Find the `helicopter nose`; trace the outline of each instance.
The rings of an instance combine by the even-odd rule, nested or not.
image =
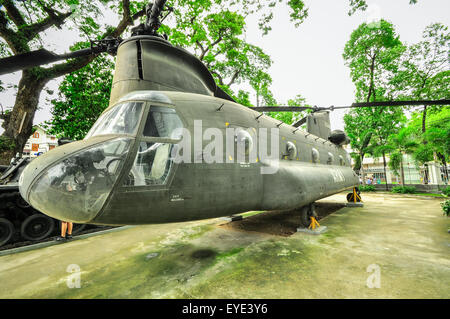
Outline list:
[[[35,208],[46,215],[60,220],[78,223],[88,223],[99,213],[113,188],[125,160],[131,139],[125,138],[118,138],[76,152],[53,164],[44,166],[39,164],[48,162],[43,158],[37,158],[32,161],[32,167],[27,166],[21,175],[20,191],[23,197]],[[32,175],[36,176],[31,183],[23,182]],[[35,167],[45,167],[38,171]]]

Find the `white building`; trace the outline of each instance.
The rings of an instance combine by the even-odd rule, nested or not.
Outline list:
[[[35,126],[35,131],[32,136],[28,139],[23,150],[23,157],[36,157],[58,146],[57,138],[53,135],[47,134],[45,130],[39,126]]]
[[[424,179],[428,179],[428,184],[440,185],[448,183],[444,169],[438,162],[428,162],[425,166],[417,167],[410,155],[403,154],[403,171],[405,184],[425,184]],[[379,182],[383,183],[387,182],[387,184],[400,184],[401,180],[400,176],[391,171],[388,164],[390,158],[386,155],[386,178],[384,172],[383,157],[375,158],[365,157],[362,164],[361,170],[366,178],[372,177],[375,183]]]

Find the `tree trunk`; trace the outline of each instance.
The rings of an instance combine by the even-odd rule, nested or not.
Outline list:
[[[424,166],[424,184],[428,184],[428,175],[429,177],[428,170],[428,164],[425,163]]]
[[[400,167],[401,181],[403,187],[405,184],[404,166],[403,165],[403,153],[402,155],[400,165]]]
[[[366,184],[365,173],[364,168],[362,163],[364,158],[364,154],[360,154],[360,161],[358,170],[360,173],[363,183],[364,186]]]
[[[439,152],[436,153],[437,156],[440,160],[443,166],[443,170],[445,182],[447,185],[449,178],[449,176],[447,168],[447,164],[446,160],[445,155]]]
[[[36,76],[36,69],[32,69],[30,70],[24,70],[21,80],[19,81],[18,90],[14,106],[10,116],[2,125],[5,129],[5,130],[1,137],[14,141],[14,146],[12,150],[0,150],[0,160],[3,165],[8,164],[12,156],[17,153],[21,154],[26,143],[32,132],[32,129],[34,116],[38,106],[40,94],[43,88],[49,80]]]
[[[427,111],[427,107],[425,104],[422,117],[422,133],[425,133],[426,131],[426,121]],[[425,139],[424,140],[424,144],[426,144],[427,143]]]
[[[383,164],[384,168],[385,182],[386,182],[385,185],[386,191],[388,191],[387,177],[386,162],[385,152],[384,150],[382,154],[383,156]]]
[[[372,132],[369,132],[365,138],[360,149],[360,163],[355,163],[354,171],[359,171],[362,166],[363,161],[365,154],[365,150],[369,144],[370,141],[372,136]]]

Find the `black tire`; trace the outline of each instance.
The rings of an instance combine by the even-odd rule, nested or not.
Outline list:
[[[353,200],[353,193],[348,193],[346,197],[346,198],[348,202],[352,202]]]
[[[72,230],[72,235],[76,235],[80,233],[80,232],[84,230],[87,225],[85,224],[75,224],[74,222]]]
[[[348,193],[347,196],[347,201],[350,202],[354,202],[354,194],[352,193]],[[356,202],[360,202],[360,200],[361,202],[360,197],[357,196],[356,198]]]
[[[302,207],[301,212],[300,218],[301,220],[301,224],[306,228],[308,228],[310,226],[311,222],[311,217],[315,217],[317,220],[317,214],[315,210],[314,204],[312,204]]]
[[[24,239],[34,241],[43,239],[51,235],[51,234],[55,228],[55,224],[53,219],[49,217],[42,214],[33,214],[24,220],[21,226],[21,235]]]
[[[2,246],[6,244],[10,240],[14,233],[14,225],[8,220],[4,218],[0,218],[0,246]]]

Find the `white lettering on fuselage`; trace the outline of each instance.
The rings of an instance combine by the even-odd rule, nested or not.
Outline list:
[[[329,168],[329,172],[331,173],[334,182],[344,182],[345,180],[345,178],[343,174],[340,169],[334,168]]]

